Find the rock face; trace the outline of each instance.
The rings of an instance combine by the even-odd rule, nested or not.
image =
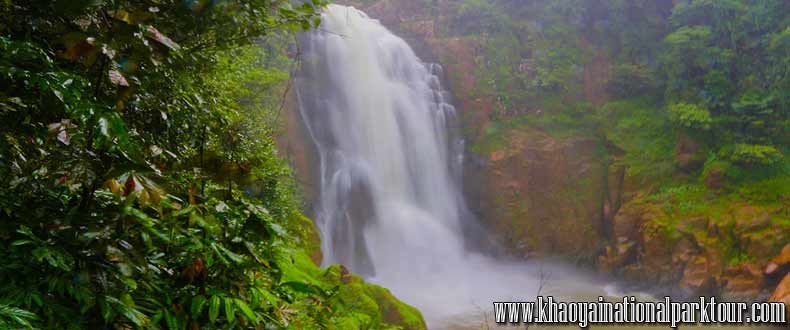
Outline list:
[[[766,277],[766,280],[770,286],[770,284],[777,284],[784,277],[790,272],[790,244],[786,244],[783,248],[780,253],[780,254],[771,259],[764,269],[764,273]]]
[[[514,254],[524,256],[534,253],[558,253],[589,258],[597,254],[605,227],[600,221],[604,209],[600,197],[604,187],[605,169],[597,158],[597,145],[595,141],[583,139],[559,140],[539,131],[518,130],[506,134],[506,148],[495,150],[476,163],[467,166],[465,178],[465,189],[470,205],[493,231],[499,234],[501,240]]]
[[[307,209],[311,208],[311,203],[315,198],[319,188],[318,167],[320,163],[317,152],[301,120],[296,97],[293,92],[286,95],[283,117],[284,116],[285,129],[276,139],[278,149],[289,162],[292,169],[297,179],[303,196],[307,204]]]
[[[741,204],[728,205],[721,210],[722,214],[683,219],[667,211],[659,202],[637,195],[623,205],[613,221],[614,233],[613,242],[598,259],[598,267],[601,272],[622,275],[626,280],[645,281],[679,287],[688,295],[722,295],[729,298],[752,300],[765,298],[771,290],[790,269],[790,244],[776,256],[771,252],[779,249],[778,242],[787,241],[788,225],[771,224],[769,219],[778,212],[775,208]]]
[[[705,162],[705,150],[699,142],[684,134],[679,134],[675,147],[675,159],[679,168],[683,171],[692,172],[700,169]]]
[[[775,290],[768,300],[768,301],[773,302],[782,302],[790,306],[790,275],[786,275],[780,283]]]

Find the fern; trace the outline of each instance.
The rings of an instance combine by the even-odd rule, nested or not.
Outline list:
[[[36,315],[28,311],[3,304],[0,304],[0,329],[36,329],[31,322],[39,319]]]

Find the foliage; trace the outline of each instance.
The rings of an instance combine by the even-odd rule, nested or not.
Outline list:
[[[786,141],[786,135],[783,131],[788,120],[787,103],[783,101],[786,93],[784,86],[786,62],[777,58],[784,48],[782,35],[786,29],[788,3],[784,1],[755,1],[733,0],[722,1],[694,0],[687,4],[680,3],[675,6],[669,20],[675,30],[666,37],[668,52],[664,59],[668,82],[667,95],[673,99],[690,103],[704,102],[703,106],[710,109],[713,131],[717,132],[715,146],[721,148],[731,144],[760,144],[766,148],[737,147],[739,164],[746,165],[755,162],[769,164],[774,157],[761,157],[768,154],[775,154],[776,148]]]
[[[484,136],[470,144],[471,150],[487,150],[501,140],[497,135],[524,125],[555,133],[606,136],[623,149],[632,174],[646,174],[653,178],[677,175],[665,160],[673,158],[674,130],[682,129],[701,144],[701,149],[717,151],[735,167],[745,168],[777,166],[790,139],[787,128],[790,123],[790,28],[790,2],[778,0],[761,1],[743,0],[638,1],[608,0],[581,1],[573,0],[543,1],[496,0],[483,4],[466,0],[456,11],[480,11],[503,22],[497,29],[481,28],[472,23],[457,28],[466,36],[478,35],[485,46],[480,55],[484,60],[476,76],[481,97],[488,97],[497,109],[490,114],[493,123]],[[634,99],[651,99],[649,110],[630,112],[616,109]],[[782,171],[773,170],[774,175],[784,175]]]
[[[287,1],[58,1],[2,2],[3,22],[0,26],[0,182],[0,255],[5,262],[0,267],[0,325],[50,329],[147,328],[194,329],[267,328],[305,329],[330,327],[345,315],[329,314],[337,287],[321,278],[293,278],[297,273],[320,270],[312,264],[295,265],[293,258],[306,238],[303,218],[296,210],[287,166],[277,157],[271,135],[276,126],[280,100],[292,61],[286,56],[287,32],[316,26],[320,0],[293,6]]]
[[[607,91],[618,98],[628,98],[637,95],[649,95],[656,91],[658,83],[656,75],[648,66],[640,64],[618,63],[612,69],[611,78],[607,85]]]
[[[23,329],[33,329],[31,322],[36,320],[39,318],[34,314],[25,310],[4,305],[0,305],[0,328],[5,329],[10,329],[14,328]]]
[[[680,126],[691,129],[697,129],[706,130],[710,129],[712,120],[709,111],[706,109],[697,105],[684,103],[677,103],[670,105],[669,109],[672,120]]]
[[[674,145],[673,136],[666,133],[671,131],[670,122],[665,114],[661,111],[656,101],[649,98],[635,98],[623,100],[608,102],[599,109],[598,120],[603,123],[602,129],[607,140],[622,148],[625,153],[623,157],[623,162],[627,167],[629,175],[643,180],[647,179],[656,182],[669,179],[674,171]]]
[[[736,144],[731,149],[729,157],[733,162],[745,165],[770,165],[779,161],[783,157],[777,149],[772,146],[744,144]]]

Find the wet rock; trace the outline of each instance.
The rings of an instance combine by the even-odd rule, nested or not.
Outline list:
[[[776,272],[781,266],[790,265],[790,244],[786,244],[783,248],[780,253],[780,254],[771,259],[771,260],[765,271],[766,274],[771,274]]]
[[[783,278],[783,279],[776,288],[768,300],[770,302],[782,302],[789,306],[790,306],[790,273]]]
[[[487,160],[485,168],[474,170],[467,167],[464,188],[470,206],[493,233],[502,238],[503,244],[514,255],[551,253],[572,255],[583,260],[594,260],[600,250],[606,230],[601,222],[603,211],[602,195],[606,194],[604,181],[606,168],[598,157],[596,141],[588,139],[558,139],[535,129],[521,128],[517,130],[503,132],[503,145],[495,145],[480,156]]]
[[[770,223],[770,218],[772,210],[760,207],[749,205],[745,205],[734,209],[733,214],[735,221],[735,226],[736,233],[744,233],[748,231],[753,231],[767,227]]]
[[[341,264],[340,266],[339,264],[339,273],[340,277],[339,278],[341,283],[347,284],[351,283],[355,281],[355,277],[353,275],[346,267]]]
[[[623,239],[631,241],[640,241],[642,228],[644,221],[643,215],[644,210],[632,204],[622,208],[615,216],[612,222],[612,237],[615,239]]]
[[[644,234],[644,243],[641,261],[644,268],[644,279],[661,284],[675,283],[680,274],[683,269],[683,265],[673,261],[674,247],[676,242],[674,242],[658,231],[650,230],[646,230]]]
[[[340,303],[338,307],[341,313],[345,312],[362,313],[377,321],[373,324],[372,328],[393,328],[415,330],[426,330],[426,325],[419,310],[402,302],[392,295],[389,290],[374,284],[367,283],[359,276],[348,271],[344,266],[334,265],[323,271],[318,272],[328,280],[337,285],[335,297]],[[359,324],[357,319],[347,317],[335,321],[337,326],[328,328],[337,329],[359,329],[372,326],[369,324]]]
[[[635,242],[622,239],[619,243],[614,246],[607,246],[603,255],[599,256],[598,263],[598,268],[600,272],[607,274],[616,272],[625,265],[632,264],[637,261],[636,260],[638,250]]]
[[[707,256],[696,256],[687,264],[683,272],[683,276],[680,282],[680,287],[686,291],[690,296],[708,296],[716,294],[718,286],[717,281],[713,274],[717,273],[714,266]]]
[[[753,300],[759,296],[762,290],[764,283],[763,275],[760,267],[754,264],[739,264],[727,266],[723,275],[724,289],[727,296],[740,299]]]
[[[764,269],[764,273],[768,282],[773,284],[779,282],[786,274],[790,273],[790,244],[786,244],[778,255],[771,259]]]
[[[672,264],[678,267],[682,267],[688,263],[693,258],[701,253],[698,245],[688,239],[681,239],[675,246],[672,255]]]
[[[619,273],[622,278],[627,282],[638,283],[644,281],[645,276],[644,269],[640,265],[636,264],[630,264],[622,267]]]

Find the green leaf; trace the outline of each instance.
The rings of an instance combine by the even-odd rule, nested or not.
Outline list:
[[[177,320],[171,312],[167,309],[165,309],[164,312],[164,317],[168,328],[173,330],[178,329],[178,322]]]
[[[131,306],[126,304],[120,300],[114,297],[110,296],[105,296],[105,298],[108,302],[116,307],[117,311],[122,315],[132,322],[136,325],[141,327],[146,325],[149,321],[146,315]]]
[[[19,246],[34,243],[32,240],[24,239],[20,240],[18,240],[13,242],[12,245],[15,246]]]
[[[214,323],[219,315],[219,312],[221,300],[219,296],[212,296],[210,300],[209,307],[209,319],[211,323]]]
[[[10,318],[14,320],[18,325],[27,328],[32,328],[30,321],[34,320],[38,320],[38,317],[34,314],[28,311],[2,304],[0,304],[0,326],[7,325],[2,323],[2,318]],[[17,327],[13,327],[9,326],[9,328],[19,328]]]
[[[242,256],[231,251],[221,245],[219,245],[219,247],[231,261],[238,264],[243,262],[243,256]]]
[[[282,283],[282,286],[288,287],[297,292],[302,293],[308,294],[323,295],[323,293],[319,289],[314,286],[304,282],[296,281],[290,281]]]
[[[233,322],[235,319],[235,307],[233,298],[228,297],[224,299],[225,315],[228,321],[229,322]]]
[[[267,290],[263,288],[256,288],[258,292],[264,299],[266,301],[270,304],[276,306],[278,301],[278,299],[274,294]]]
[[[193,319],[198,319],[201,313],[206,301],[205,297],[201,295],[199,295],[192,298],[192,300],[190,310],[192,320]]]
[[[243,300],[236,298],[234,300],[236,305],[242,313],[246,318],[254,323],[257,323],[258,321],[257,317],[253,311]]]

